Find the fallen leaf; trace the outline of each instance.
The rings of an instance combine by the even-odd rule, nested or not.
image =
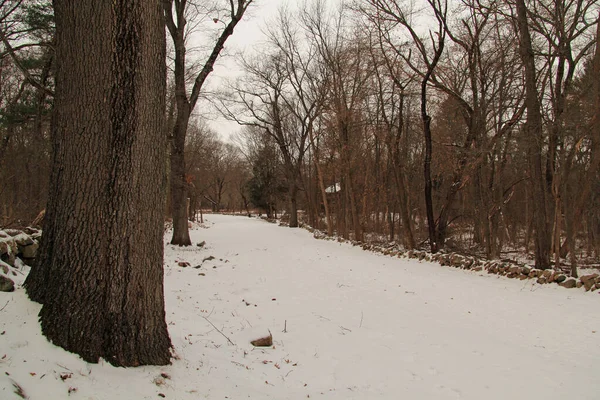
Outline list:
[[[66,381],[65,380],[72,377],[72,373],[64,373],[60,374],[60,377],[62,381]]]

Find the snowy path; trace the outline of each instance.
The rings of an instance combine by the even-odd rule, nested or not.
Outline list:
[[[598,399],[600,391],[600,319],[591,317],[598,308],[598,295],[551,286],[532,285],[532,281],[518,281],[372,254],[345,244],[316,240],[307,231],[290,229],[240,217],[207,216],[214,224],[210,229],[194,231],[194,241],[206,240],[209,248],[201,251],[202,257],[211,255],[217,258],[204,264],[205,276],[198,276],[195,269],[171,269],[167,282],[184,275],[188,286],[179,292],[172,284],[169,290],[181,297],[168,303],[173,316],[186,322],[171,330],[178,332],[176,346],[186,358],[193,350],[202,352],[200,373],[205,376],[198,389],[209,398],[244,398],[293,399],[311,397],[334,399],[512,399],[556,398]],[[249,332],[262,333],[269,329],[273,334],[276,349],[253,351],[248,344]],[[212,313],[209,319],[237,344],[238,348],[228,345],[226,339],[197,317],[199,308]],[[191,345],[182,340],[182,334],[192,334]],[[189,262],[184,252],[180,258]],[[282,332],[287,320],[287,334]]]
[[[313,239],[310,233],[301,229],[290,229],[249,218],[208,215],[208,228],[191,231],[193,243],[206,241],[206,247],[183,249],[167,245],[165,250],[167,318],[171,337],[179,358],[172,366],[117,369],[105,364],[91,365],[48,344],[40,335],[35,316],[40,307],[27,301],[21,289],[13,294],[12,302],[0,316],[0,329],[8,332],[0,337],[0,357],[6,353],[0,367],[24,388],[31,398],[66,399],[68,387],[77,387],[69,399],[157,399],[160,393],[167,399],[424,399],[600,399],[600,327],[598,294],[481,274],[373,254],[345,244]],[[248,343],[271,330],[275,348],[255,349]],[[12,389],[4,383],[0,398],[11,398]],[[69,371],[74,374],[63,382],[59,374]],[[177,263],[186,261],[191,265],[182,269]]]

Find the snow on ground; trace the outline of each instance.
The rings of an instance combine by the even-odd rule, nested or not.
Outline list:
[[[191,231],[194,243],[206,241],[205,247],[178,248],[167,244],[165,252],[165,293],[169,328],[177,359],[166,367],[115,368],[106,363],[90,364],[48,343],[40,333],[37,316],[40,306],[27,300],[22,288],[0,296],[0,399],[15,399],[13,383],[19,384],[30,399],[316,399],[599,399],[600,323],[598,316],[598,294],[500,277],[368,253],[347,244],[313,239],[306,230],[285,228],[254,219],[209,214],[206,227]],[[267,348],[253,348],[249,341],[270,333],[275,346]],[[180,261],[191,263],[187,268],[179,266]]]

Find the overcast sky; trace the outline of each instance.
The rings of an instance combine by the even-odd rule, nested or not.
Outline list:
[[[273,20],[280,5],[289,2],[294,2],[297,0],[254,0],[247,13],[239,23],[235,29],[234,34],[228,40],[225,47],[225,56],[220,59],[217,64],[207,83],[209,89],[217,88],[223,81],[223,79],[231,78],[239,73],[235,61],[235,55],[240,51],[250,53],[256,50],[260,43],[264,41],[264,36],[262,32],[269,21]],[[217,117],[213,114],[208,124],[220,135],[223,140],[228,140],[229,136],[240,130],[240,126],[233,122],[228,121],[221,117]]]

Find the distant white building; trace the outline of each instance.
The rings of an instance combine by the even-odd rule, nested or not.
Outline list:
[[[341,184],[339,183],[335,183],[335,184],[328,187],[325,190],[326,193],[336,193],[340,191],[341,189]]]

